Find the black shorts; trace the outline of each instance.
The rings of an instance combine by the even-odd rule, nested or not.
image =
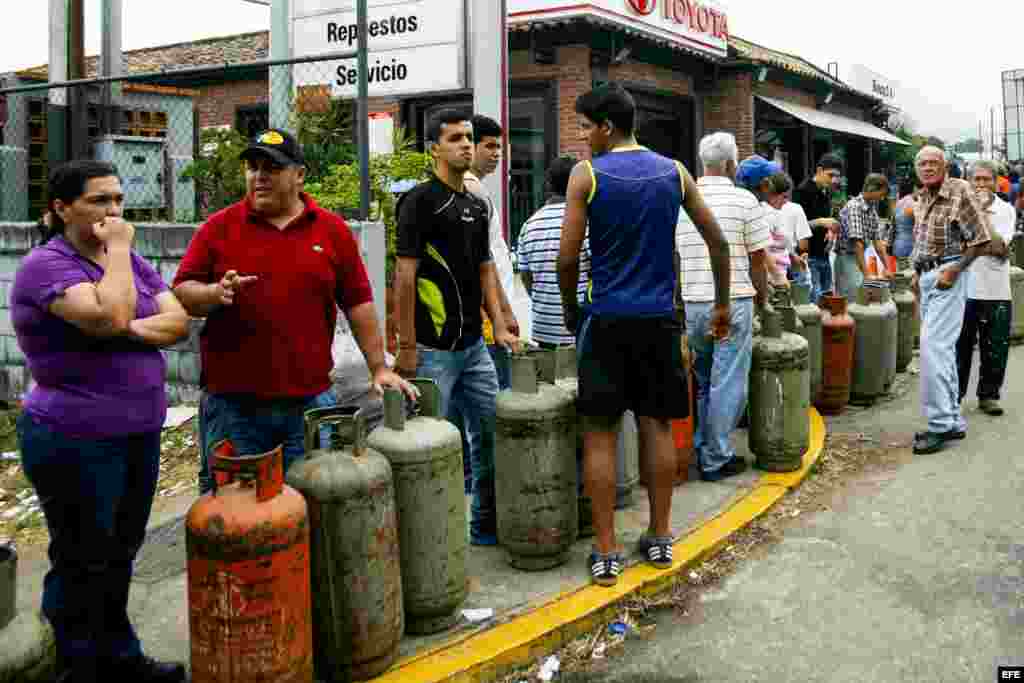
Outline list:
[[[690,404],[687,377],[681,354],[682,328],[674,318],[605,318],[584,315],[577,335],[579,388],[577,409],[580,416],[618,418],[627,408],[639,416],[667,419],[682,419],[688,417]]]

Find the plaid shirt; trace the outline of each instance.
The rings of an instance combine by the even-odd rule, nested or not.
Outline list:
[[[862,194],[848,201],[839,214],[840,230],[836,245],[836,254],[856,254],[852,240],[861,240],[866,247],[876,240],[880,239],[879,230],[879,218],[875,208],[864,199]]]
[[[970,184],[961,179],[947,178],[936,195],[922,189],[917,193],[914,205],[915,223],[912,259],[914,263],[935,259],[943,259],[960,256],[964,248],[987,243],[993,231],[987,213],[983,210]]]

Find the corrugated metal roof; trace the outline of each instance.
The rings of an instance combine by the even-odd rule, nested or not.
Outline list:
[[[770,65],[806,78],[822,81],[840,89],[877,102],[882,102],[879,98],[857,89],[834,77],[826,71],[821,69],[812,63],[798,56],[765,47],[735,36],[730,36],[730,50],[735,53],[736,58],[766,65]]]
[[[778,99],[757,95],[757,98],[778,109],[814,127],[835,131],[851,135],[879,140],[890,143],[902,145],[910,144],[890,133],[867,122],[807,107]]]
[[[227,63],[239,63],[264,60],[269,56],[269,31],[256,32],[128,51],[123,52],[126,74],[150,73],[167,69],[221,65]],[[42,65],[17,72],[18,77],[34,80],[48,81],[48,65]],[[86,78],[98,76],[98,56],[87,56],[86,61]]]

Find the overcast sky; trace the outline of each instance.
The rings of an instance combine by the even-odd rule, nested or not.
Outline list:
[[[924,0],[864,0],[842,3],[813,0],[783,0],[776,2],[752,2],[748,0],[723,0],[733,33],[766,46],[801,55],[824,69],[828,62],[838,61],[844,70],[850,63],[860,63],[898,82],[903,104],[924,133],[936,134],[950,141],[976,133],[981,119],[988,136],[989,107],[996,106],[997,132],[1002,130],[1000,73],[1006,69],[1024,68],[1024,56],[1019,48],[1024,7],[1012,2],[1006,5],[983,5],[987,11],[972,12],[959,4],[944,5]],[[125,50],[269,28],[269,9],[240,0],[124,0]],[[17,18],[11,16],[0,31],[0,73],[47,62],[47,0],[2,0],[18,4]],[[87,53],[99,51],[99,0],[86,0]]]

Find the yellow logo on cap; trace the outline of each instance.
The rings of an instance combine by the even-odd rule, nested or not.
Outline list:
[[[275,131],[270,131],[263,134],[258,141],[263,144],[276,145],[284,144],[284,139],[282,135]]]

